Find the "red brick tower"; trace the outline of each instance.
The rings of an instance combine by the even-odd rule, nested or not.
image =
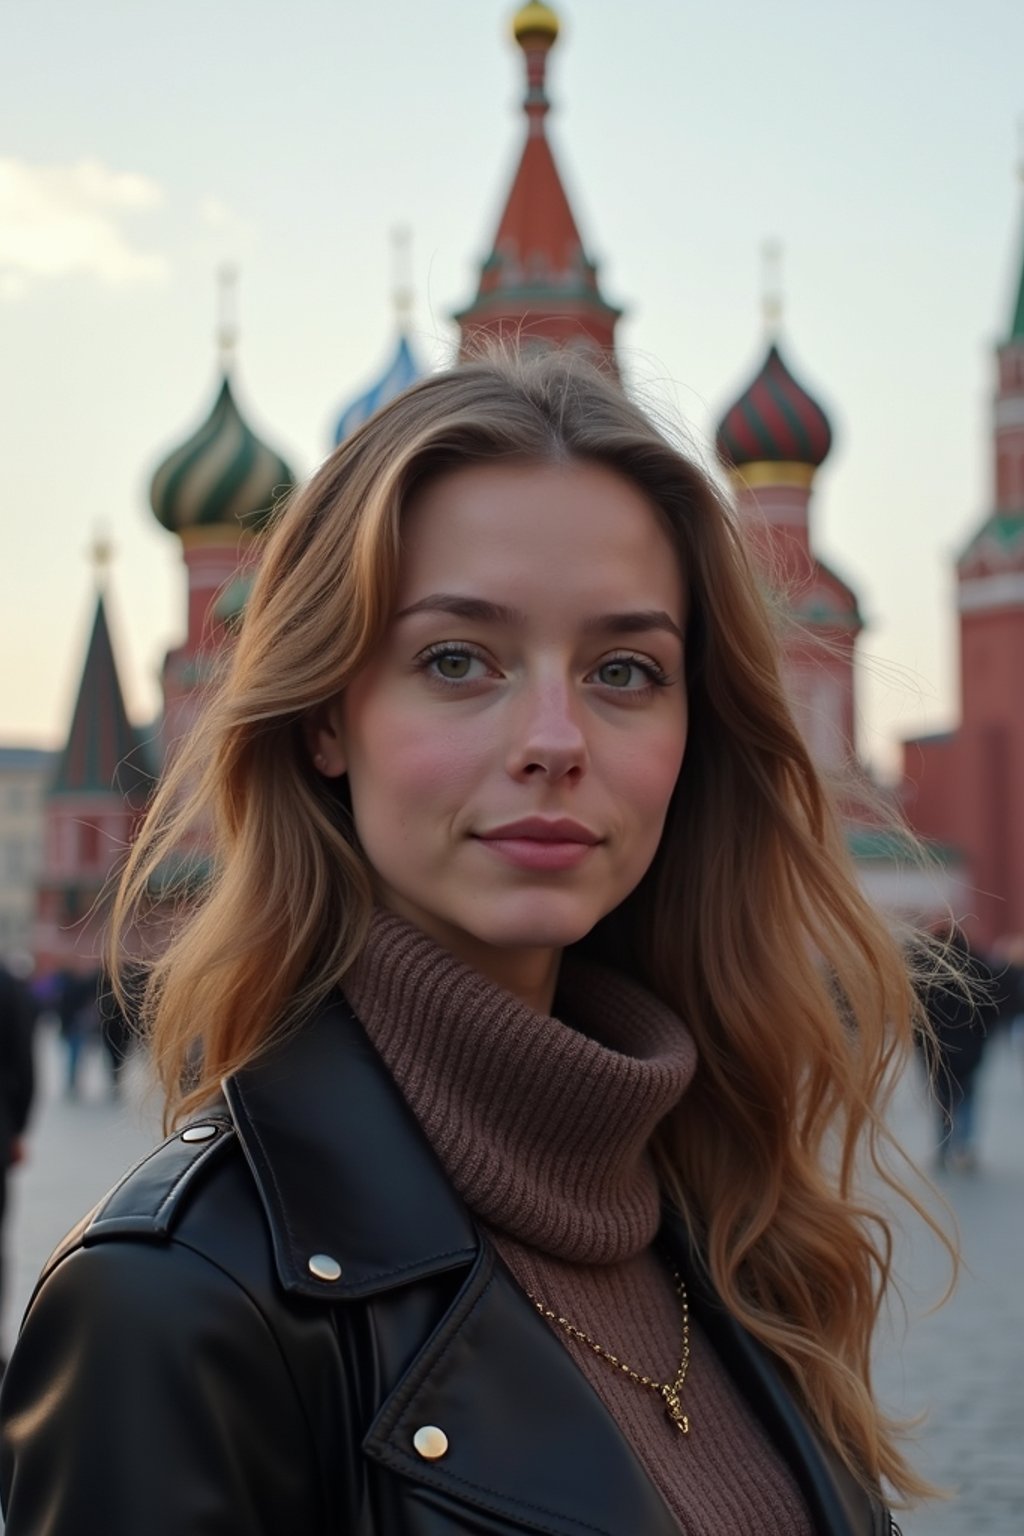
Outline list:
[[[793,707],[814,757],[824,767],[838,767],[854,757],[854,649],[862,624],[855,593],[815,552],[811,538],[810,505],[814,475],[831,449],[831,428],[823,409],[795,379],[783,359],[773,329],[766,357],[755,378],[721,419],[716,440],[718,455],[731,473],[741,519],[772,586],[781,592],[792,626],[786,637],[784,666]]]
[[[1024,934],[1024,754],[1024,254],[1008,331],[996,350],[997,372],[993,421],[993,508],[961,553],[956,566],[960,636],[961,723],[957,730],[904,743],[905,796],[908,816],[920,834],[958,850],[965,861],[971,889],[964,916],[972,938],[984,946],[1007,936]]]
[[[489,336],[508,339],[525,346],[536,344],[576,347],[600,355],[615,367],[614,329],[621,312],[606,301],[599,288],[597,264],[587,256],[547,137],[546,120],[550,105],[546,90],[547,59],[559,33],[558,17],[548,5],[529,2],[516,13],[512,30],[526,60],[527,88],[523,106],[528,124],[525,143],[491,250],[482,265],[477,294],[470,305],[454,316],[460,327],[460,356],[464,358],[480,340]]]

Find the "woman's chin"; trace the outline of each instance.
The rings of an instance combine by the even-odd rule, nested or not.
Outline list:
[[[382,903],[436,939],[441,945],[484,969],[486,952],[557,952],[583,939],[610,909],[595,901],[593,893],[581,890],[533,889],[499,892],[462,887],[447,900],[427,902],[409,890],[399,891],[392,886],[379,894]]]
[[[518,900],[511,909],[500,905],[491,912],[484,907],[467,916],[466,929],[480,944],[502,950],[561,950],[585,937],[600,919],[601,913],[594,910],[592,902],[559,900],[542,899]]]

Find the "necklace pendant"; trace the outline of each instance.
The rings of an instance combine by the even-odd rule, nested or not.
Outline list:
[[[667,1416],[683,1436],[689,1433],[689,1422],[688,1417],[682,1408],[681,1401],[677,1393],[666,1385],[662,1391]]]

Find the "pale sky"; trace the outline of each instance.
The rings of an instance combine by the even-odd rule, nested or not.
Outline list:
[[[455,335],[448,315],[471,297],[521,143],[522,61],[507,32],[514,5],[495,0],[363,0],[82,0],[0,0],[0,424],[5,492],[0,593],[6,663],[0,676],[0,742],[58,743],[66,726],[94,598],[86,550],[101,524],[118,550],[110,579],[111,619],[129,705],[140,720],[156,712],[161,656],[182,634],[184,607],[179,547],[148,511],[147,484],[155,464],[208,414],[216,384],[214,272],[226,260],[241,266],[238,398],[251,423],[305,475],[323,456],[337,411],[381,369],[393,342],[389,230],[412,226],[416,343],[424,362],[444,359]],[[551,139],[588,248],[599,259],[605,295],[628,310],[618,341],[626,375],[650,398],[679,415],[703,455],[716,420],[762,361],[760,249],[768,238],[783,243],[783,355],[831,415],[837,443],[815,486],[812,533],[819,552],[857,589],[869,627],[861,643],[860,743],[869,759],[889,765],[896,737],[949,724],[957,714],[952,557],[989,509],[992,345],[1006,331],[1024,250],[1024,194],[1015,173],[1024,102],[1024,4],[1011,0],[860,0],[856,7],[819,0],[564,0],[562,37],[550,61]]]

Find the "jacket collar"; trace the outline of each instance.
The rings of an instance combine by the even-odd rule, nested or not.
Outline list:
[[[224,1094],[266,1211],[279,1278],[287,1291],[310,1296],[362,1297],[473,1262],[480,1244],[468,1212],[450,1186],[426,1138],[344,997],[337,994],[303,1026],[223,1084]],[[341,1277],[326,1278],[334,1269],[309,1263],[316,1257],[335,1260]]]

